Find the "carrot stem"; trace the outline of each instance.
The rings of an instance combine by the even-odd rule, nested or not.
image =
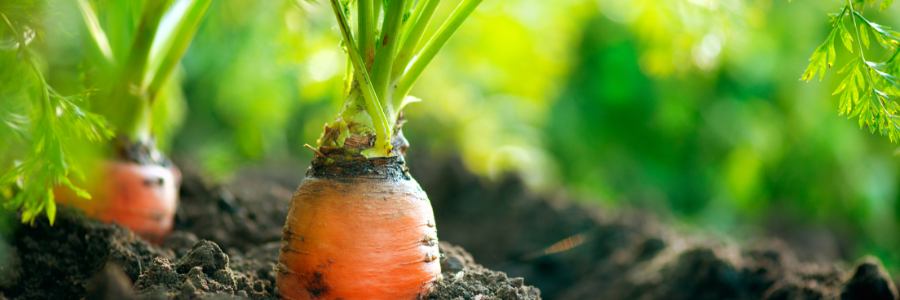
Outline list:
[[[103,100],[107,100],[97,106],[97,110],[114,126],[116,131],[128,138],[135,141],[145,141],[149,139],[151,134],[150,115],[151,110],[150,99],[144,90],[140,88],[149,60],[149,55],[155,36],[158,27],[163,15],[172,0],[147,1],[141,15],[141,19],[124,64],[120,65],[120,79]]]
[[[374,32],[378,30],[377,25],[381,16],[382,6],[383,8],[383,1],[385,0],[374,0],[374,5],[373,9],[374,19],[373,17],[374,24],[372,28],[373,33]]]
[[[166,31],[157,31],[157,39],[154,44],[162,43],[160,47],[152,47],[149,57],[150,61],[142,82],[142,88],[149,96],[151,103],[155,100],[157,94],[167,80],[175,67],[181,59],[191,42],[199,26],[201,20],[212,0],[180,0],[189,2],[187,8],[179,15],[175,19],[176,24],[172,30]],[[173,5],[177,7],[180,5]]]
[[[412,58],[412,53],[416,51],[423,35],[434,13],[441,0],[420,0],[420,3],[424,3],[420,13],[414,20],[408,28],[408,35],[400,51],[398,52],[397,59],[392,69],[392,79],[394,80],[404,72],[409,63]]]
[[[358,0],[358,25],[357,27],[358,43],[361,49],[367,68],[371,67],[372,61],[375,55],[375,47],[374,30],[375,24],[373,8],[373,0],[366,0]],[[374,1],[379,2],[382,0],[375,0]]]
[[[379,156],[390,156],[390,135],[388,122],[378,98],[372,86],[370,78],[352,36],[347,19],[341,6],[338,0],[331,0],[333,10],[334,10],[351,60],[357,79],[356,81],[362,91],[366,104],[365,109],[372,119],[376,132],[376,140],[374,148]]]
[[[388,86],[390,78],[391,69],[393,65],[394,56],[402,28],[402,23],[403,9],[406,5],[407,0],[392,0],[388,5],[385,15],[384,24],[382,28],[382,35],[380,43],[381,47],[376,54],[372,69],[372,77],[376,94],[387,101],[382,103],[389,119],[393,119],[393,107],[388,99]]]
[[[90,43],[89,47],[94,55],[98,57],[97,62],[104,68],[108,70],[116,62],[107,37],[100,24],[96,13],[87,1],[88,0],[77,0],[77,4],[80,11],[81,11],[85,27],[90,34],[93,43]]]
[[[319,141],[320,147],[337,148],[354,151],[359,150],[362,155],[368,157],[390,156],[390,142],[398,110],[411,101],[404,102],[411,87],[426,66],[462,23],[483,0],[463,0],[425,46],[419,50],[422,38],[441,0],[418,0],[413,10],[413,0],[394,0],[384,3],[380,0],[358,0],[358,40],[354,39],[348,17],[349,7],[338,0],[330,0],[337,19],[349,60],[344,89],[345,100],[342,110]],[[355,129],[350,133],[347,128],[361,124],[368,127],[370,119],[375,130],[375,145],[359,147],[357,142],[351,148],[344,148],[344,142],[350,136],[362,137],[374,133],[371,129]],[[383,6],[384,15],[381,30],[376,29]],[[374,59],[370,55],[370,47],[374,37]]]
[[[412,86],[421,75],[425,68],[434,58],[438,52],[448,41],[460,26],[465,19],[469,16],[483,0],[463,0],[457,7],[450,16],[431,39],[415,57],[415,59],[402,76],[396,86],[396,90],[393,94],[393,105],[398,106],[409,92]]]

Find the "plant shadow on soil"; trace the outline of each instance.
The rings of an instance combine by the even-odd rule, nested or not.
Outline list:
[[[677,234],[645,212],[626,212],[611,216],[569,200],[549,198],[529,192],[514,174],[496,183],[487,183],[466,170],[458,160],[415,156],[409,158],[411,172],[431,198],[441,240],[443,278],[427,299],[739,299],[791,300],[796,299],[898,299],[896,288],[877,259],[866,258],[847,271],[834,264],[800,263],[783,243],[773,242],[757,247],[738,247],[711,240],[696,240]],[[244,175],[230,185],[210,185],[186,167],[175,231],[161,247],[151,246],[125,228],[87,219],[80,212],[62,207],[52,228],[43,218],[31,226],[17,226],[13,232],[5,232],[0,247],[0,299],[230,299],[234,297],[253,299],[276,299],[274,266],[277,261],[282,229],[293,190],[302,178],[302,172],[278,175],[276,171]]]

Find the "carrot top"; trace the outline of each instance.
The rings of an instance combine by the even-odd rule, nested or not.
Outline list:
[[[408,95],[411,88],[427,66],[462,23],[483,0],[463,0],[436,32],[427,42],[422,43],[422,39],[440,0],[391,0],[356,0],[357,17],[356,36],[352,32],[350,16],[350,1],[330,0],[343,38],[342,45],[346,52],[349,61],[345,79],[343,106],[335,121],[327,125],[322,137],[318,142],[319,150],[327,153],[336,150],[343,153],[357,153],[370,158],[402,155],[392,144],[392,137],[399,132],[398,115],[405,105],[420,100]],[[380,28],[377,23],[383,11],[384,15]]]
[[[837,72],[846,74],[844,79],[834,94],[840,94],[839,114],[851,118],[858,117],[860,129],[867,129],[872,133],[878,132],[893,142],[900,142],[900,104],[896,100],[900,93],[900,80],[897,76],[900,69],[900,33],[885,26],[873,22],[863,16],[863,11],[867,3],[874,7],[876,0],[847,0],[840,12],[830,14],[832,28],[825,41],[818,47],[810,58],[810,62],[799,80],[809,81],[816,77],[823,79],[827,70],[833,66],[836,60],[836,40],[840,39],[847,50],[855,56]],[[865,53],[870,44],[868,31],[880,45],[892,53],[884,60],[868,60]],[[883,0],[878,9],[883,11],[891,5],[894,0]]]

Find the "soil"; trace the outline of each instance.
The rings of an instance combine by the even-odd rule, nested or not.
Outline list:
[[[403,157],[388,157],[368,158],[359,154],[328,154],[327,156],[323,155],[316,155],[316,156],[307,172],[307,177],[314,178],[331,179],[341,181],[346,181],[362,177],[384,179],[395,181],[407,180],[411,179]]]
[[[781,300],[810,299],[898,299],[896,288],[880,263],[875,258],[864,258],[851,269],[839,262],[815,263],[799,261],[785,242],[770,238],[739,244],[730,243],[690,232],[680,232],[651,214],[640,211],[589,206],[563,195],[546,196],[529,191],[518,176],[510,175],[492,183],[468,172],[456,158],[440,163],[429,157],[412,155],[408,159],[410,172],[428,194],[433,206],[441,240],[460,246],[472,254],[476,261],[488,268],[504,272],[510,277],[520,277],[540,289],[543,299],[699,299],[758,299]]]
[[[492,184],[468,172],[457,159],[438,160],[421,156],[408,158],[409,171],[429,195],[435,211],[441,242],[443,280],[437,283],[428,299],[765,299],[778,300],[807,299],[898,299],[896,288],[879,261],[866,257],[850,269],[837,262],[827,264],[799,262],[786,244],[773,239],[759,244],[738,245],[676,231],[646,212],[589,207],[561,196],[550,197],[530,192],[514,174]],[[76,210],[60,207],[54,227],[41,218],[32,225],[16,225],[11,232],[0,225],[0,299],[277,299],[274,268],[289,199],[304,174],[288,174],[275,178],[248,173],[229,185],[210,185],[189,168],[179,163],[185,173],[175,231],[162,246],[152,246],[124,228],[91,220]],[[0,220],[16,220],[7,213]]]

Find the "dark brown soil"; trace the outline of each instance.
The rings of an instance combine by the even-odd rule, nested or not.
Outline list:
[[[428,193],[433,205],[441,239],[467,249],[476,260],[487,268],[505,272],[509,277],[521,277],[541,290],[544,299],[608,299],[612,300],[693,299],[764,299],[777,300],[812,299],[897,299],[897,292],[880,263],[872,258],[865,259],[853,269],[845,270],[833,264],[800,263],[782,242],[770,239],[761,244],[736,245],[677,232],[648,213],[623,209],[615,211],[582,205],[563,196],[550,197],[529,192],[517,176],[508,176],[496,183],[487,182],[467,171],[460,162],[435,163],[431,158],[412,156],[407,160],[412,175]]]
[[[540,299],[540,292],[536,287],[524,285],[524,277],[509,278],[506,273],[489,270],[475,263],[471,255],[462,248],[442,241],[439,246],[442,254],[441,266],[443,279],[435,284],[435,289],[427,298],[431,300],[444,299],[491,299],[514,300]]]
[[[623,211],[614,212],[578,205],[562,197],[549,198],[529,192],[514,175],[493,184],[472,175],[456,160],[436,160],[413,156],[409,161],[411,172],[429,194],[440,230],[443,278],[428,299],[637,299],[897,299],[897,290],[877,260],[863,259],[854,269],[798,262],[785,244],[773,241],[758,245],[737,246],[707,238],[698,238],[675,232],[646,213]],[[40,219],[32,226],[17,226],[13,232],[2,231],[5,244],[0,241],[0,258],[12,257],[0,263],[0,299],[232,299],[276,299],[274,264],[278,257],[279,242],[288,202],[302,174],[291,174],[278,178],[254,175],[238,177],[236,184],[221,186],[207,184],[189,168],[182,167],[185,175],[181,192],[182,204],[176,220],[176,230],[162,247],[151,246],[121,227],[87,219],[77,211],[61,207],[54,227]]]
[[[272,181],[263,180],[257,177],[243,177],[236,181],[242,184],[238,186],[218,186],[205,183],[202,178],[188,168],[183,167],[183,181],[181,189],[181,204],[176,215],[175,235],[167,239],[166,244],[174,247],[175,253],[182,253],[190,249],[198,239],[214,241],[228,254],[236,254],[250,251],[263,244],[280,240],[291,197],[296,187],[287,187]],[[194,234],[189,236],[178,232],[179,231]]]
[[[4,241],[12,245],[13,261],[9,264],[14,271],[5,273],[7,277],[0,281],[0,295],[13,299],[78,299],[85,296],[87,283],[108,264],[116,264],[129,280],[136,280],[149,266],[155,258],[173,258],[174,254],[170,251],[151,246],[128,230],[116,225],[109,225],[86,218],[80,211],[61,206],[58,212],[55,226],[51,227],[45,218],[38,218],[33,226],[18,226],[12,236],[4,236]]]

